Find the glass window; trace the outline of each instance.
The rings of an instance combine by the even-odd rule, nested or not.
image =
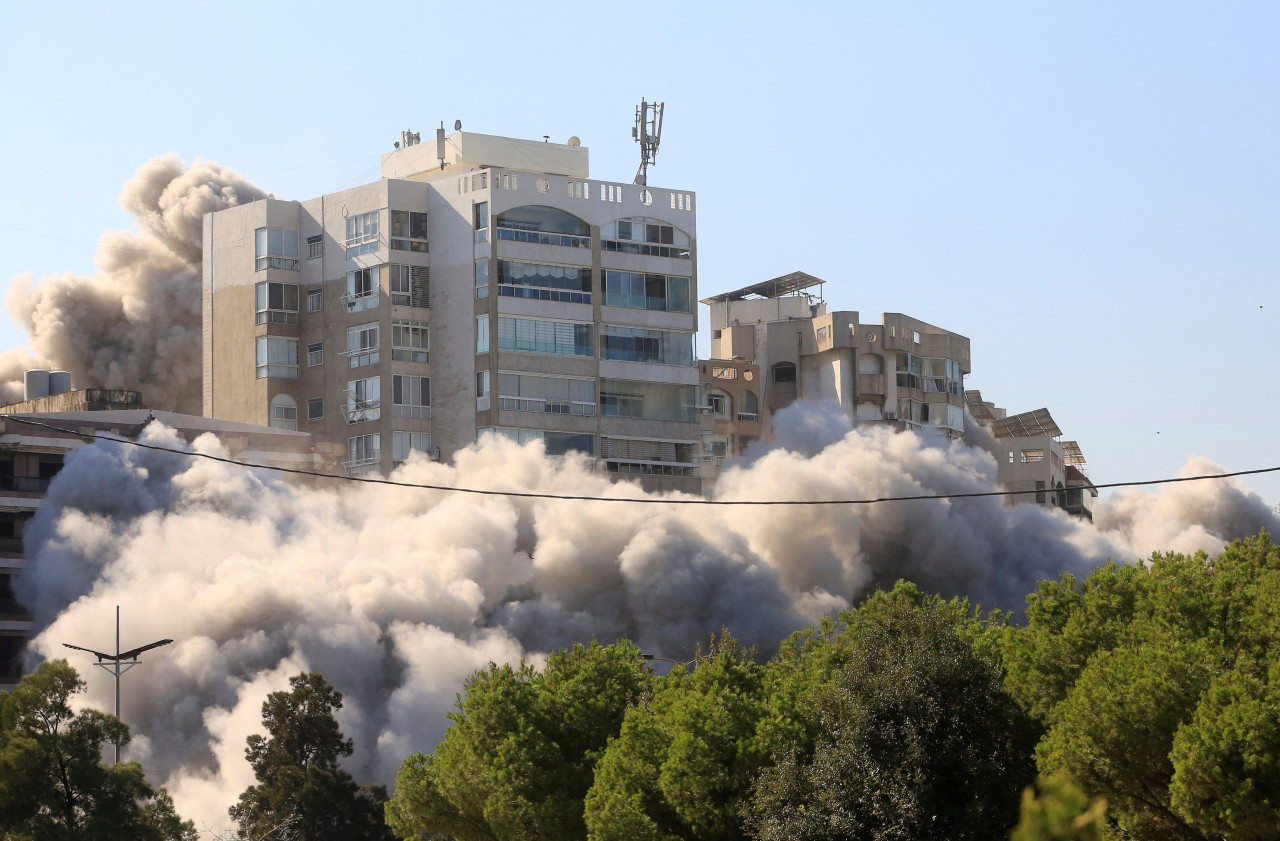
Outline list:
[[[429,326],[427,322],[394,320],[391,324],[393,355],[393,361],[424,363],[429,362]]]
[[[255,285],[256,301],[256,324],[275,323],[296,324],[298,320],[299,288],[298,284],[273,282],[260,282]]]
[[[497,235],[499,239],[537,244],[584,248],[590,247],[590,225],[572,214],[552,207],[529,205],[509,210],[497,215]]]
[[[773,379],[775,383],[792,383],[796,382],[796,367],[794,363],[786,362],[781,362],[773,366]]]
[[[274,428],[289,430],[298,430],[298,413],[296,403],[289,395],[280,394],[273,398],[270,405],[270,414],[269,425]]]
[[[476,353],[483,353],[489,351],[489,317],[485,315],[476,317]]]
[[[347,238],[344,244],[347,258],[359,256],[376,251],[379,239],[379,210],[347,217],[346,226],[346,234]]]
[[[434,449],[431,435],[427,433],[400,431],[393,431],[393,461],[398,463],[408,461],[411,452],[420,452],[431,455]]]
[[[324,355],[323,352],[323,343],[313,343],[308,345],[307,352],[307,363],[308,367],[315,367],[323,364]]]
[[[370,267],[355,270],[347,273],[347,291],[344,298],[348,311],[357,312],[375,308],[378,304],[378,295],[381,271],[379,267]]]
[[[603,325],[601,340],[601,359],[668,365],[693,365],[693,334],[689,333]]]
[[[298,339],[265,336],[258,336],[256,340],[256,378],[270,377],[298,378]]]
[[[474,205],[473,211],[474,215],[475,241],[480,242],[487,240],[487,230],[489,226],[489,219],[488,202],[479,202]]]
[[[379,326],[378,321],[366,324],[348,327],[348,334],[346,355],[350,358],[350,368],[379,363]]]
[[[689,278],[685,277],[607,270],[605,274],[605,304],[630,308],[678,312],[690,312]]]
[[[347,382],[347,420],[348,424],[380,420],[380,377],[369,377]]]
[[[428,377],[395,374],[393,378],[393,416],[401,418],[416,418],[421,419],[430,418],[430,381]]]
[[[308,399],[308,421],[314,421],[323,419],[324,413],[324,401],[322,397],[316,397]]]
[[[271,228],[258,228],[256,232],[255,248],[256,270],[262,270],[270,268],[293,270],[298,270],[299,243],[297,231]]]
[[[486,411],[491,408],[490,403],[491,372],[488,370],[476,371],[477,411]]]
[[[367,434],[353,437],[348,439],[348,455],[347,466],[362,466],[376,464],[380,461],[380,436],[376,434]]]
[[[321,235],[313,236],[307,238],[308,252],[308,259],[317,259],[323,256],[323,238]]]
[[[308,312],[318,312],[323,310],[324,298],[324,292],[323,288],[308,290],[307,295],[307,304]]]
[[[500,372],[499,377],[499,408],[508,411],[524,411],[553,414],[564,414],[580,416],[594,416],[596,401],[594,380],[548,376],[513,372]]]
[[[427,230],[427,213],[398,210],[391,210],[391,248],[422,253],[428,253]]]
[[[548,320],[507,317],[499,316],[498,321],[498,348],[502,350],[567,356],[594,357],[594,347],[591,324]]]
[[[591,272],[589,268],[506,260],[498,260],[498,294],[502,296],[576,303],[590,303]]]
[[[429,307],[429,268],[424,266],[393,265],[389,266],[389,286],[393,305],[422,307]]]
[[[488,296],[489,273],[489,262],[488,258],[483,258],[475,261],[475,268],[474,272],[475,282],[475,296],[478,298],[484,298]]]
[[[738,414],[738,420],[751,422],[759,420],[758,397],[753,391],[747,391],[742,395],[741,408]]]
[[[612,379],[602,379],[600,383],[600,412],[603,416],[624,417],[692,423],[697,421],[696,399],[698,386],[688,385]],[[722,401],[726,399],[723,395],[717,395]]]

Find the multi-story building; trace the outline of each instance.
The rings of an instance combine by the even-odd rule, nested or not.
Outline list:
[[[15,594],[14,580],[28,570],[23,531],[44,500],[54,478],[61,470],[68,453],[95,440],[86,432],[126,439],[136,438],[148,424],[156,420],[176,430],[188,442],[207,432],[215,433],[234,460],[261,465],[273,465],[312,470],[320,460],[307,434],[145,409],[139,392],[111,389],[86,389],[50,394],[40,392],[24,402],[0,407],[0,691],[13,689],[21,674],[23,649],[32,629],[32,618]],[[47,382],[48,372],[28,372],[28,385],[32,382],[31,373],[42,374]]]
[[[698,374],[694,356],[696,281],[694,193],[591,179],[586,147],[458,132],[423,145],[411,134],[383,157],[380,181],[305,201],[263,200],[207,215],[204,230],[204,415],[306,431],[343,447],[342,465],[353,471],[388,471],[416,449],[447,459],[485,433],[543,440],[548,453],[585,452],[604,470],[643,478],[649,487],[697,488]]]
[[[799,271],[701,301],[710,308],[712,366],[735,360],[758,365],[758,388],[745,395],[748,416],[759,419],[759,436],[772,437],[772,415],[798,399],[839,402],[857,421],[892,425],[902,429],[937,428],[951,438],[963,434],[964,399],[963,379],[970,371],[969,339],[899,313],[885,313],[880,323],[863,323],[857,311],[828,311],[822,298],[809,292],[824,281]],[[712,395],[718,385],[704,378]]]
[[[1061,441],[1062,432],[1046,408],[1013,415],[983,399],[980,391],[970,390],[964,393],[970,413],[978,423],[988,428],[996,439],[997,480],[1004,490],[1018,492],[1007,499],[1011,503],[1033,503],[1062,508],[1071,514],[1092,521],[1093,501],[1099,493],[1085,472],[1085,459],[1077,441]]]

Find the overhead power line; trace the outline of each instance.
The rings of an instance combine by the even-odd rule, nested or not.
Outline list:
[[[115,442],[150,450],[204,459],[244,468],[341,481],[486,496],[571,501],[680,505],[726,506],[867,505],[880,503],[1029,495],[1038,491],[1011,491],[1007,490],[908,495],[853,499],[804,500],[716,500],[700,498],[606,497],[476,488],[406,482],[378,477],[351,476],[270,465],[255,465],[216,455],[149,444],[127,438],[66,428],[16,415],[0,415],[0,419],[43,428],[77,437]],[[1215,474],[1093,484],[1094,489],[1150,486],[1209,480],[1218,480],[1276,472],[1280,472],[1280,466]]]

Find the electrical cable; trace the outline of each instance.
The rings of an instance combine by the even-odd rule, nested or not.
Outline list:
[[[868,505],[877,503],[1028,495],[1037,491],[992,491],[894,496],[858,499],[810,500],[732,500],[606,497],[499,490],[404,482],[390,479],[342,475],[271,465],[255,465],[216,455],[147,444],[131,439],[64,428],[16,415],[0,414],[0,419],[43,428],[77,437],[116,442],[150,450],[196,457],[250,469],[361,483],[488,496],[573,501],[684,505],[729,506],[842,505]],[[1102,489],[1159,485],[1195,481],[1225,479],[1280,471],[1278,466],[1216,474],[1148,480],[1092,484],[1093,489]]]

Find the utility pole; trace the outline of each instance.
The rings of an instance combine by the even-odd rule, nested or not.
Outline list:
[[[120,648],[120,607],[116,605],[115,655],[65,643],[63,647],[93,653],[98,659],[95,664],[114,676],[115,682],[115,705],[114,714],[118,720],[120,717],[120,676],[134,666],[139,664],[138,655],[145,651],[172,643],[173,639],[164,639],[121,653]],[[118,764],[120,760],[120,744],[118,738],[114,744],[114,763]]]

